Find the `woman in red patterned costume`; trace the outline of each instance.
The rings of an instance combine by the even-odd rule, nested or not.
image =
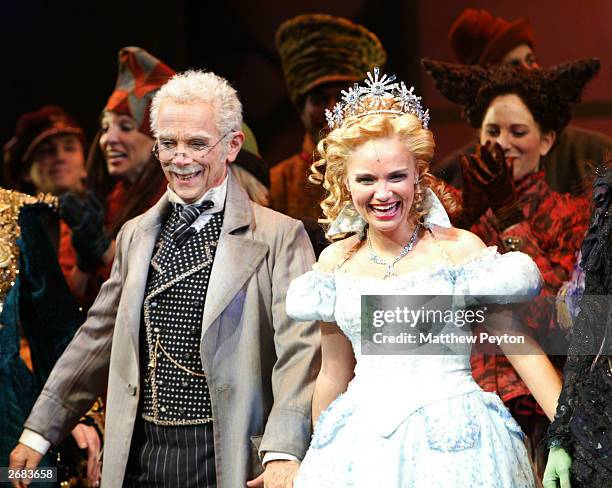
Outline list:
[[[579,101],[584,86],[599,71],[599,64],[595,59],[568,63],[546,70],[529,71],[519,67],[504,66],[487,69],[474,66],[462,66],[425,60],[424,65],[442,94],[451,101],[462,105],[464,115],[472,126],[478,129],[480,142],[474,153],[462,158],[463,192],[456,194],[462,202],[462,210],[454,224],[469,229],[489,245],[508,251],[519,250],[528,254],[536,262],[544,279],[541,295],[554,296],[561,285],[570,278],[575,259],[588,226],[589,200],[555,192],[547,186],[539,160],[547,154],[570,119],[570,105]],[[544,473],[546,450],[537,445],[545,432],[548,421],[526,386],[503,355],[474,354],[472,358],[473,375],[484,390],[497,392],[529,437],[531,453],[539,473]],[[549,306],[531,310],[525,320],[537,338],[549,335],[552,322]]]

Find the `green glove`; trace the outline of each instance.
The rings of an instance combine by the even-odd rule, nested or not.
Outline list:
[[[543,484],[544,488],[571,488],[569,474],[569,470],[572,464],[572,460],[568,453],[561,447],[552,447],[549,452],[548,459],[543,479]]]

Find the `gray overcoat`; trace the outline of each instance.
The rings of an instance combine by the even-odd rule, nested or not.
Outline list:
[[[309,270],[315,258],[302,223],[249,201],[246,194],[230,174],[222,229],[208,287],[202,321],[201,358],[210,391],[213,414],[217,483],[218,488],[244,487],[246,481],[261,471],[257,451],[275,451],[303,458],[309,442],[311,430],[311,398],[320,360],[319,333],[316,323],[297,323],[287,317],[285,309],[286,292],[291,280]],[[55,444],[62,440],[99,395],[107,394],[106,432],[103,461],[102,487],[120,487],[125,473],[140,393],[139,334],[147,274],[155,243],[165,216],[171,207],[165,194],[150,210],[125,224],[116,241],[116,254],[110,278],[103,286],[84,323],[54,368],[25,425]]]

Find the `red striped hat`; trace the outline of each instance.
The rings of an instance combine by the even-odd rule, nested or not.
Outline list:
[[[137,123],[141,132],[151,137],[149,113],[150,105],[155,92],[171,78],[176,73],[172,69],[143,49],[138,47],[124,47],[119,51],[118,60],[118,77],[114,92],[110,96],[104,110],[131,116]]]

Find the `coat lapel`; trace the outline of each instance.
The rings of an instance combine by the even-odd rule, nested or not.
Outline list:
[[[213,322],[230,303],[247,280],[255,271],[257,267],[269,250],[269,246],[261,241],[257,241],[252,238],[252,231],[255,224],[251,205],[247,194],[232,177],[230,171],[225,208],[224,221],[211,273],[203,314],[202,337]]]
[[[162,223],[170,207],[167,194],[164,194],[157,204],[146,212],[138,223],[130,244],[128,263],[128,275],[124,285],[126,294],[130,297],[129,309],[131,313],[129,326],[135,352],[137,358],[139,353],[139,332],[142,306],[144,299],[149,267],[153,253],[154,247],[160,231]]]

